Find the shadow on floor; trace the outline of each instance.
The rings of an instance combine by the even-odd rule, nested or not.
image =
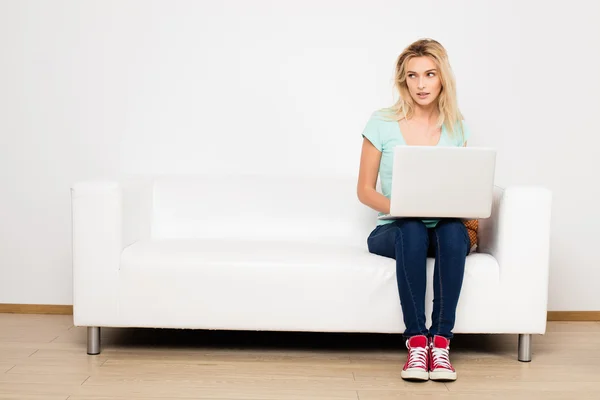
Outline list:
[[[301,332],[214,331],[200,330],[133,328],[103,328],[103,338],[109,335],[111,345],[121,346],[134,348],[139,347],[146,347],[172,349],[232,349],[289,351],[300,350],[322,350],[352,352],[367,351],[405,350],[405,342],[400,334],[325,333]],[[517,335],[457,334],[452,341],[452,349],[464,352],[472,352],[508,350],[516,351]]]

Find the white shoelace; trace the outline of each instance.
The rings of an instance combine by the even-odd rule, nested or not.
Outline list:
[[[441,368],[445,369],[452,370],[452,368],[449,359],[449,350],[445,348],[437,348],[432,346],[431,348],[433,361],[433,367]]]
[[[410,348],[409,346],[409,360],[407,368],[418,368],[427,369],[427,348],[422,347],[418,347]],[[408,343],[407,346],[408,348]]]

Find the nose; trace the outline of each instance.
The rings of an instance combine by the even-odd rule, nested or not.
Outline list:
[[[418,88],[419,90],[423,90],[425,89],[425,85],[424,81],[422,77],[419,78],[419,83]]]

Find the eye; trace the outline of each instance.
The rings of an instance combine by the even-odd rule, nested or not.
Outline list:
[[[407,76],[410,78],[412,78],[416,75],[412,74],[409,74]]]
[[[434,72],[430,72],[429,74],[428,72],[428,76],[432,77],[436,75],[435,74]]]

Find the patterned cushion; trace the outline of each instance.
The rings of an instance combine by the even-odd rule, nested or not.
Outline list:
[[[464,221],[470,240],[470,252],[472,252],[476,249],[477,245],[477,239],[478,221],[479,220],[476,219],[472,220]]]

